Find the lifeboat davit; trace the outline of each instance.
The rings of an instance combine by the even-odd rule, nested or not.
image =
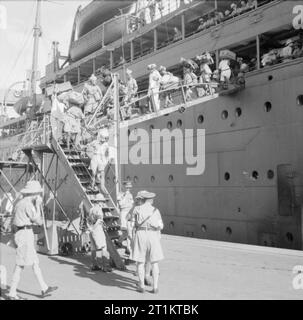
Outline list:
[[[105,46],[121,38],[126,30],[126,16],[130,13],[135,11],[136,1],[124,1],[95,0],[78,12],[76,19],[77,38],[72,41],[70,48],[70,57],[72,61],[76,61],[101,48],[103,41]]]

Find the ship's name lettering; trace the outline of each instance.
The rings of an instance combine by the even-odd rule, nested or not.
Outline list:
[[[293,26],[296,30],[303,29],[303,5],[296,5],[293,9],[293,14],[296,15],[293,20]]]
[[[150,131],[139,128],[136,130],[132,130],[128,137],[128,128],[124,127],[121,132],[120,139],[120,164],[127,164],[138,165],[143,164],[150,165],[169,164],[182,165],[187,164],[186,175],[194,176],[203,174],[205,170],[205,129],[196,129],[198,130],[188,129],[182,130],[178,128],[173,130],[163,129],[154,129]],[[174,159],[172,159],[172,151],[174,151]],[[131,146],[128,145],[130,141]]]

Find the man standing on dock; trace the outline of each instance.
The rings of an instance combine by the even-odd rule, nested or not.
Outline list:
[[[20,279],[21,273],[25,266],[32,266],[35,275],[41,287],[41,296],[42,298],[48,295],[57,289],[57,287],[49,287],[45,282],[42,275],[37,254],[35,248],[35,242],[33,230],[33,225],[42,225],[43,222],[42,217],[42,196],[43,190],[38,181],[29,181],[24,188],[20,191],[23,196],[23,198],[16,203],[13,213],[13,220],[14,240],[16,248],[16,264],[11,285],[10,291],[8,296],[10,300],[23,300],[17,294],[17,289]]]
[[[118,239],[121,245],[123,241],[127,240],[127,246],[125,252],[128,256],[130,253],[130,241],[129,237],[130,233],[128,230],[130,230],[129,221],[128,223],[127,217],[133,206],[134,202],[134,200],[130,190],[132,186],[131,182],[128,181],[124,182],[124,183],[126,191],[122,193],[118,196],[118,201],[120,212],[120,223],[122,234],[120,238]]]

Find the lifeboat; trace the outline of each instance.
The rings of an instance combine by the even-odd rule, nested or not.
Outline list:
[[[111,43],[121,38],[126,31],[126,18],[130,13],[135,12],[136,5],[136,1],[119,1],[99,0],[95,0],[78,12],[75,20],[76,22],[77,37],[72,40],[69,54],[72,61],[76,61],[84,57],[101,48],[103,43],[106,45]]]

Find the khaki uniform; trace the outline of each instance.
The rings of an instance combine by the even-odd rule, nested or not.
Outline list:
[[[120,209],[120,225],[122,230],[128,230],[128,223],[127,218],[128,214],[132,208],[134,203],[134,200],[132,194],[127,190],[126,192],[119,195],[118,200],[119,205]]]
[[[102,98],[103,97],[102,92],[99,86],[86,83],[84,86],[83,92],[82,93],[86,102],[84,109],[84,113],[93,113],[97,107]]]
[[[160,241],[160,232],[159,230],[163,228],[163,222],[159,210],[155,208],[149,203],[146,203],[142,205],[134,208],[133,215],[136,227],[140,226],[136,231],[134,237],[131,259],[137,262],[142,263],[149,261],[152,263],[154,263],[164,259],[162,247]],[[146,220],[149,216],[150,218]]]
[[[16,232],[14,236],[16,247],[16,265],[21,266],[30,266],[34,264],[39,262],[35,247],[34,234],[32,229],[23,229]],[[42,218],[39,212],[37,212],[30,198],[26,197],[17,202],[13,212],[13,226],[18,227],[30,226],[34,223],[38,224],[42,224]]]
[[[91,250],[100,250],[105,249],[106,251],[106,239],[105,234],[103,228],[103,214],[102,205],[98,204],[93,207],[90,211],[90,213],[87,220],[90,232],[90,236]]]

